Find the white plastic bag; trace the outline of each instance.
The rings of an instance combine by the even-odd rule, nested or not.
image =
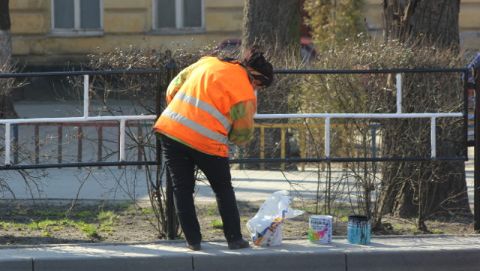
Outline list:
[[[281,244],[282,240],[282,225],[285,219],[289,219],[297,216],[303,214],[303,211],[292,209],[290,207],[290,198],[287,191],[283,190],[275,192],[264,202],[255,216],[247,222],[247,228],[251,235],[253,243],[258,246],[276,246]]]

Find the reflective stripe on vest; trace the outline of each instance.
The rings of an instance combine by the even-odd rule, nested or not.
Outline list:
[[[168,108],[161,114],[168,117],[175,121],[184,125],[195,131],[208,138],[219,142],[225,144],[229,143],[228,142],[228,138],[201,125],[189,119],[182,115],[172,111]]]
[[[173,100],[177,99],[188,103],[207,112],[220,122],[228,133],[230,131],[231,125],[226,117],[221,113],[214,107],[209,104],[194,97],[188,95],[184,93],[178,93],[174,96]]]

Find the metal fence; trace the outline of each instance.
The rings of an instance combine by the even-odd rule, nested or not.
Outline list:
[[[236,157],[230,161],[234,163],[303,163],[329,161],[334,162],[369,161],[415,161],[438,160],[467,160],[467,148],[460,157],[446,157],[437,155],[437,120],[441,118],[463,118],[465,141],[467,143],[468,111],[468,92],[466,82],[464,89],[464,103],[463,112],[404,113],[402,99],[402,79],[404,74],[411,73],[458,73],[466,77],[468,70],[464,68],[456,68],[452,69],[396,69],[374,70],[276,70],[276,74],[310,75],[314,74],[321,75],[378,74],[395,74],[396,80],[396,113],[343,113],[271,114],[258,114],[254,117],[259,120],[282,119],[323,119],[323,125],[324,151],[323,156],[311,157],[306,157],[304,142],[299,142],[303,149],[300,157],[294,158],[285,156],[285,130],[296,126],[292,124],[285,124],[288,126],[257,125],[261,135],[260,142],[263,142],[265,128],[275,128],[281,130],[281,152],[280,157],[265,158],[261,151],[258,158],[242,158]],[[4,161],[0,168],[2,170],[96,166],[158,165],[157,159],[148,160],[143,159],[126,160],[125,142],[126,126],[139,125],[131,122],[145,121],[152,122],[156,119],[156,115],[89,116],[90,97],[90,76],[96,75],[147,74],[156,74],[162,77],[161,70],[118,70],[114,71],[81,71],[69,72],[9,73],[0,74],[0,79],[52,76],[83,76],[83,116],[79,117],[52,118],[0,119],[0,125],[4,125]],[[339,119],[430,119],[430,146],[431,152],[429,157],[379,157],[375,155],[368,157],[336,157],[331,154],[331,138],[332,120]],[[35,141],[37,141],[39,127],[57,125],[58,133],[58,155],[56,163],[41,163],[38,158],[40,153],[36,143],[34,164],[19,164],[16,154],[12,149],[18,137],[18,125],[33,125],[35,129]],[[78,158],[76,162],[63,162],[62,157],[61,130],[67,125],[79,127],[77,154]],[[118,126],[118,161],[102,161],[102,127],[106,126]],[[88,162],[82,161],[82,128],[89,125],[98,126],[98,139],[97,160]],[[163,90],[158,88],[158,97],[163,97]],[[157,107],[161,106],[157,102]]]
[[[463,110],[459,112],[440,112],[406,113],[402,102],[403,76],[410,73],[450,73],[459,74],[466,78],[468,70],[464,68],[454,69],[396,69],[374,70],[276,70],[275,74],[294,75],[298,76],[307,75],[340,75],[363,74],[392,74],[396,77],[395,100],[396,109],[394,113],[315,113],[257,114],[254,119],[261,120],[283,119],[287,120],[310,119],[322,119],[322,124],[317,127],[323,141],[323,153],[315,156],[309,156],[306,151],[308,147],[305,139],[305,131],[303,127],[292,123],[278,124],[260,124],[255,128],[259,130],[260,151],[258,157],[232,157],[231,163],[246,164],[254,164],[279,163],[283,166],[287,163],[299,163],[302,167],[307,163],[330,162],[358,162],[407,161],[456,160],[467,160],[468,98],[467,83],[464,84]],[[4,129],[4,135],[3,162],[0,166],[0,170],[14,170],[47,168],[125,166],[159,165],[161,162],[157,142],[152,142],[147,146],[134,143],[135,155],[127,154],[127,130],[132,128],[137,130],[137,135],[145,136],[145,128],[153,123],[158,115],[126,115],[104,116],[90,116],[89,111],[90,106],[91,76],[101,75],[144,74],[154,74],[158,76],[168,76],[159,70],[119,70],[117,71],[91,71],[0,74],[0,80],[11,78],[22,78],[52,76],[79,76],[83,78],[83,115],[79,117],[45,118],[11,119],[1,119],[0,124]],[[332,120],[348,120],[362,120],[407,119],[424,119],[429,121],[430,131],[430,152],[428,156],[416,157],[397,156],[393,157],[381,157],[376,155],[376,143],[372,143],[372,156],[337,156],[332,151],[332,130],[335,125]],[[437,128],[438,120],[445,118],[460,118],[463,122],[465,148],[461,156],[442,156],[437,154]],[[44,163],[41,158],[40,137],[40,131],[43,127],[56,128],[57,138],[56,147],[56,162]],[[20,161],[17,154],[19,133],[18,126],[29,126],[33,128],[34,153],[31,162]],[[280,152],[279,157],[265,157],[265,129],[280,129]],[[76,133],[76,161],[65,161],[64,156],[64,147],[63,131],[67,127],[77,127]],[[83,155],[85,130],[93,127],[96,131],[96,159],[86,162]],[[118,132],[115,142],[115,157],[109,161],[104,160],[103,146],[104,142],[103,131],[108,128],[115,128]],[[286,153],[287,129],[299,129],[300,157],[289,157]],[[157,90],[156,105],[159,114],[161,109],[160,102],[164,95],[164,90],[159,86]],[[382,128],[376,126],[372,130],[372,139],[376,138],[376,132]],[[145,159],[145,148],[149,148],[151,159]],[[475,188],[475,197],[477,202],[477,193]],[[480,186],[476,182],[475,187]]]

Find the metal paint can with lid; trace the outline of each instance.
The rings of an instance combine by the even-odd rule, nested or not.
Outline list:
[[[347,234],[347,238],[350,244],[357,244],[366,245],[370,243],[371,233],[371,227],[370,222],[366,216],[356,215],[352,215],[348,217]]]

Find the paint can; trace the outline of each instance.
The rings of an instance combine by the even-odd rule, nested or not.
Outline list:
[[[332,231],[333,225],[332,220],[332,216],[328,215],[313,215],[309,217],[308,240],[314,243],[318,243],[325,244],[331,243],[332,239]]]
[[[354,215],[348,216],[347,236],[348,242],[352,244],[357,244],[366,245],[370,243],[371,233],[371,227],[370,222],[366,216]]]

